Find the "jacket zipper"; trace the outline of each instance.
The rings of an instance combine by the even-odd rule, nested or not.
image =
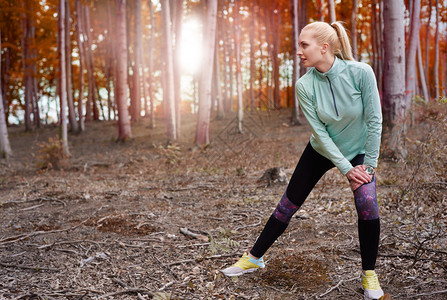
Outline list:
[[[338,110],[336,104],[334,93],[332,87],[331,82],[329,78],[329,77],[326,76],[327,80],[328,80],[332,96],[335,110],[337,117],[339,116]]]

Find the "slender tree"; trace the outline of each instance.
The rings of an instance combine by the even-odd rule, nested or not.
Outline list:
[[[243,114],[244,114],[243,110],[242,85],[242,81],[241,58],[241,35],[240,12],[240,0],[236,0],[235,3],[234,17],[235,31],[235,43],[236,59],[236,73],[237,95],[237,116],[238,124],[237,126],[239,134],[243,132]]]
[[[78,131],[78,125],[76,120],[76,116],[75,112],[72,82],[72,73],[73,75],[72,66],[72,60],[71,41],[70,37],[71,19],[70,5],[68,0],[65,0],[65,10],[66,14],[65,23],[66,21],[65,28],[65,40],[66,44],[65,46],[66,56],[65,54],[66,60],[66,72],[67,102],[69,115],[70,129],[75,132]]]
[[[127,55],[126,22],[126,0],[115,0],[115,9],[116,39],[116,73],[115,71],[116,77],[115,96],[118,113],[118,140],[124,141],[132,137],[130,122],[127,103],[128,97],[127,74]]]
[[[176,137],[180,136],[181,112],[181,64],[180,60],[181,56],[181,44],[183,12],[183,0],[176,0],[174,6],[173,34],[175,37],[175,45],[173,49],[173,61],[174,83],[174,95],[176,122]]]
[[[209,137],[211,100],[211,90],[213,66],[215,41],[215,36],[217,17],[217,0],[210,0],[207,4],[206,21],[206,25],[203,38],[204,40],[204,50],[202,63],[202,69],[199,87],[199,98],[198,119],[197,123],[195,143],[199,146],[207,145],[210,141]]]
[[[22,26],[23,33],[22,40],[22,59],[23,63],[24,85],[24,111],[25,131],[32,131],[32,124],[31,115],[34,110],[33,105],[34,90],[33,89],[33,76],[35,76],[32,71],[33,69],[34,71],[33,62],[34,64],[32,52],[35,48],[34,23],[32,9],[33,2],[29,0],[23,1]]]
[[[332,23],[336,21],[335,4],[334,0],[328,0],[329,19],[329,22]]]
[[[84,41],[83,36],[83,12],[80,0],[75,0],[77,20],[76,19],[77,42],[79,54],[79,68],[78,85],[79,83],[78,92],[78,99],[77,103],[78,113],[78,120],[79,124],[78,131],[81,132],[85,130],[84,116],[83,107],[84,83],[84,73],[85,57],[83,41]]]
[[[298,103],[298,99],[295,92],[294,86],[298,78],[299,70],[299,62],[297,54],[298,46],[298,35],[299,37],[298,26],[299,22],[298,17],[298,0],[291,0],[292,11],[291,16],[292,14],[292,46],[293,66],[292,81],[293,85],[292,85],[294,93],[293,92],[293,97],[292,124],[295,125],[301,125],[300,116],[300,111]]]
[[[418,43],[417,55],[417,59],[419,75],[419,79],[421,86],[424,99],[426,102],[429,100],[429,96],[427,86],[424,69],[423,67],[421,50],[421,46],[420,39]]]
[[[7,128],[6,117],[4,106],[3,94],[1,84],[0,87],[0,156],[3,158],[7,158],[11,156],[12,156],[12,151],[10,146]],[[0,70],[2,70],[1,65],[2,59],[1,55],[2,53],[1,42],[0,44]],[[1,27],[0,29],[0,42],[1,40]]]
[[[439,29],[440,25],[439,10],[439,0],[435,0],[436,14],[436,25],[435,40],[435,44],[434,69],[433,71],[434,75],[434,79],[435,97],[436,101],[440,96],[439,91],[440,87],[439,80]]]
[[[384,67],[383,106],[384,122],[386,126],[386,132],[389,136],[386,144],[391,156],[400,157],[404,157],[406,153],[403,147],[403,136],[405,127],[404,122],[407,109],[405,98],[405,39],[404,4],[402,0],[396,0],[394,1],[386,1],[384,4],[384,25],[387,29],[384,33],[384,55]]]
[[[65,27],[66,22],[65,19],[66,18],[65,11],[65,0],[59,0],[58,32],[59,42],[59,62],[60,80],[59,78],[60,86],[59,92],[60,102],[60,116],[61,138],[64,153],[67,154],[69,153],[68,145],[67,128],[67,117],[66,113],[67,107],[67,95],[66,56],[66,52],[65,48],[66,44]]]
[[[151,33],[149,41],[148,52],[149,59],[148,64],[148,74],[149,88],[150,110],[150,126],[151,128],[155,128],[155,100],[154,98],[152,77],[153,69],[153,42],[155,30],[154,29],[154,17],[152,1],[148,0],[148,4],[150,12],[150,31]]]
[[[357,39],[358,34],[357,33],[357,18],[358,7],[360,0],[354,0],[352,1],[351,20],[351,43],[353,55],[355,60],[358,60],[358,56],[357,54],[358,50]]]
[[[142,31],[141,4],[141,0],[134,0],[134,39],[134,54],[133,77],[132,75],[133,83],[133,101],[131,101],[131,120],[136,121],[140,119],[141,113],[141,95],[142,79],[141,81],[142,53],[141,49],[142,45]]]
[[[412,2],[413,4],[411,16],[408,50],[406,54],[406,105],[408,108],[411,104],[411,102],[416,93],[417,74],[416,69],[416,54],[419,42],[420,13],[420,8],[421,4],[420,0],[413,0]]]
[[[164,75],[165,83],[163,87],[163,100],[165,104],[165,114],[167,125],[167,135],[168,141],[177,141],[177,128],[175,111],[174,78],[173,55],[171,22],[170,5],[169,0],[161,0],[162,8],[162,21],[164,40],[164,47],[166,52],[164,56]]]

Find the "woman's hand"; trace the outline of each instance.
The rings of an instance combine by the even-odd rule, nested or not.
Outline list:
[[[354,191],[362,185],[366,183],[368,183],[372,181],[372,175],[369,175],[366,171],[366,166],[364,165],[358,165],[354,167],[346,174],[346,176],[350,183],[351,190]]]

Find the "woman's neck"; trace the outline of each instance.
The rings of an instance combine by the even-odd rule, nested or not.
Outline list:
[[[327,59],[322,60],[321,63],[314,67],[319,71],[319,72],[324,73],[328,72],[332,67],[335,61],[335,55],[329,55],[328,54]]]

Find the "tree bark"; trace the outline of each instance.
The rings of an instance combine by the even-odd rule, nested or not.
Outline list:
[[[334,0],[328,0],[329,19],[329,22],[332,23],[336,21],[335,4]]]
[[[412,100],[416,93],[417,76],[416,67],[416,57],[419,40],[420,16],[420,8],[421,4],[420,0],[413,0],[413,6],[411,16],[408,51],[406,57],[406,107],[410,107]]]
[[[137,121],[140,119],[141,111],[141,58],[142,50],[141,52],[142,36],[141,8],[141,0],[134,0],[134,47],[133,51],[134,55],[133,76],[133,96],[131,103],[131,117],[132,121]]]
[[[78,99],[78,112],[79,124],[78,131],[81,132],[85,130],[84,116],[83,109],[84,82],[84,71],[85,57],[83,41],[82,34],[83,36],[83,19],[82,6],[80,0],[76,0],[75,4],[76,6],[77,22],[76,20],[77,40],[78,47],[79,53],[79,76]]]
[[[352,48],[353,56],[355,60],[358,60],[358,56],[357,54],[358,50],[357,39],[357,14],[359,2],[359,0],[353,0],[352,2],[351,19],[351,44]]]
[[[198,117],[195,142],[197,146],[203,146],[210,143],[209,133],[210,125],[210,98],[213,63],[214,58],[215,36],[217,16],[217,0],[210,0],[207,5],[206,20],[206,25],[203,38],[204,38],[204,50],[202,64],[203,62],[199,88],[199,100]]]
[[[32,33],[33,33],[32,26],[33,28],[31,13],[32,12],[30,0],[25,0],[23,3],[23,7],[24,11],[22,15],[22,27],[23,31],[22,42],[22,55],[24,78],[24,113],[25,131],[32,131],[32,126],[31,115],[33,111],[33,104],[32,106],[33,98],[33,76],[32,72],[33,68],[32,63],[32,56],[31,52],[34,47],[33,44],[34,43]]]
[[[149,93],[150,105],[150,128],[155,128],[155,105],[154,101],[155,101],[153,93],[153,84],[152,80],[153,66],[153,48],[154,32],[155,34],[154,27],[154,17],[152,1],[150,0],[148,2],[148,4],[150,12],[150,19],[151,35],[149,41],[148,53],[149,57],[148,68]]]
[[[165,85],[163,88],[163,100],[165,103],[165,113],[167,125],[167,137],[169,142],[176,141],[177,139],[177,128],[175,111],[174,76],[173,60],[172,33],[170,15],[170,9],[169,0],[161,0],[162,8],[162,21],[163,29],[165,54],[164,56],[165,64],[164,69]]]
[[[292,20],[292,46],[293,66],[292,81],[293,99],[292,122],[291,120],[292,125],[301,125],[299,104],[298,103],[298,99],[296,95],[295,88],[294,89],[295,84],[298,79],[299,69],[299,60],[297,55],[298,47],[298,39],[299,35],[298,28],[299,21],[298,16],[298,0],[291,0],[292,14],[291,12]]]
[[[67,107],[67,87],[66,64],[66,52],[65,47],[66,43],[65,28],[66,21],[65,20],[65,0],[59,0],[59,14],[58,18],[59,44],[59,60],[60,80],[59,78],[60,86],[59,96],[60,98],[60,116],[61,138],[63,150],[65,154],[69,153],[68,145],[67,130],[67,117],[66,113]]]
[[[389,150],[388,156],[397,157],[401,158],[406,156],[406,152],[403,146],[403,135],[405,132],[405,119],[407,108],[405,98],[405,51],[404,4],[402,0],[386,1],[384,4],[384,44],[385,48],[384,55],[384,65],[383,108],[384,122],[386,126],[386,134],[388,135],[385,148]]]
[[[241,35],[240,12],[240,0],[236,0],[235,3],[234,19],[235,27],[235,40],[236,62],[236,74],[237,96],[237,117],[238,123],[237,128],[239,133],[243,133],[243,119],[244,111],[243,113],[244,106],[243,108],[242,85],[242,81],[241,58]]]
[[[124,141],[132,137],[130,122],[127,103],[128,97],[127,74],[127,50],[126,17],[126,0],[115,0],[115,4],[116,16],[115,20],[116,24],[116,43],[117,41],[116,50],[116,77],[115,96],[118,112],[118,140]]]
[[[249,35],[250,49],[250,70],[249,93],[249,101],[250,105],[249,106],[251,110],[255,110],[254,97],[254,91],[255,69],[255,47],[254,43],[255,27],[255,1],[251,1],[250,8],[250,16],[251,14],[250,23]]]
[[[0,84],[0,156],[3,158],[7,158],[11,157],[13,153],[12,152],[10,145],[7,128],[6,116],[4,106],[4,102],[2,88]],[[1,65],[2,60],[1,56],[2,52],[1,43],[0,44],[0,70],[2,70]],[[1,27],[0,29],[0,42],[1,40]]]
[[[429,96],[427,86],[424,70],[422,61],[421,46],[420,39],[418,43],[417,54],[417,60],[418,64],[419,76],[421,86],[424,99],[425,103],[426,102],[429,100]]]
[[[86,64],[88,83],[88,96],[86,114],[86,121],[91,121],[93,116],[93,120],[99,120],[99,113],[98,108],[96,104],[96,85],[94,75],[94,66],[92,50],[92,45],[90,29],[90,11],[88,6],[83,6],[84,11],[83,14],[84,19],[83,21],[84,29],[83,31],[85,40],[84,44],[85,46],[84,51],[86,60]]]
[[[70,12],[70,5],[68,0],[64,0],[65,4],[65,11],[66,15],[65,20],[66,24],[65,25],[65,38],[66,46],[65,44],[66,56],[66,77],[67,99],[68,109],[69,115],[70,129],[74,132],[78,131],[75,111],[73,94],[72,77],[73,72],[72,69],[71,41],[70,36],[70,29],[71,25],[70,18],[71,13]]]
[[[426,26],[426,31],[425,50],[425,62],[424,71],[426,80],[429,81],[429,59],[430,39],[431,25],[432,5],[432,0],[427,0],[429,1],[428,12],[428,20]],[[428,90],[429,96],[430,98],[430,90]]]
[[[282,104],[281,105],[280,88],[280,76],[279,72],[280,64],[278,56],[279,52],[280,28],[280,21],[279,8],[277,7],[271,11],[271,17],[272,39],[272,49],[271,54],[273,73],[273,98],[274,108],[277,109],[281,108]]]
[[[173,32],[175,35],[175,46],[173,51],[174,55],[173,60],[174,82],[174,101],[175,105],[176,127],[176,136],[179,137],[180,136],[181,112],[181,60],[180,62],[181,54],[181,44],[183,12],[183,0],[176,0],[174,7],[174,24],[175,24]]]
[[[440,89],[439,78],[439,25],[440,21],[439,14],[439,0],[435,0],[436,14],[436,22],[435,43],[435,48],[434,67],[434,71],[433,69],[434,77],[435,98],[437,100],[438,100],[440,96],[439,89]]]

